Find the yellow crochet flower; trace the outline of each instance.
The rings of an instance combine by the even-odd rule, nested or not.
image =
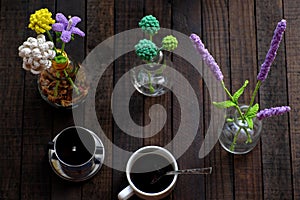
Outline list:
[[[52,27],[50,25],[55,23],[55,20],[51,18],[52,14],[53,13],[49,12],[47,8],[45,8],[43,9],[37,10],[35,13],[30,15],[30,22],[28,26],[30,28],[36,32],[38,34],[44,33],[47,31],[51,30]]]

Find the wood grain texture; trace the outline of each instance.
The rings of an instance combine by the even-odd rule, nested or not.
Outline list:
[[[24,105],[24,110],[23,119],[24,123],[23,128],[23,139],[22,166],[24,167],[22,171],[22,178],[21,195],[22,199],[51,199],[51,171],[47,157],[47,145],[52,136],[53,114],[53,108],[46,103],[41,97],[37,88],[37,76],[32,75],[30,72],[26,72],[25,80]],[[22,19],[28,26],[29,22],[29,16],[42,7],[48,8],[53,13],[55,4],[51,1],[38,2],[30,1],[29,4],[26,18]],[[30,29],[27,36],[31,36],[36,37],[36,33]],[[26,40],[25,36],[23,40]]]
[[[193,91],[196,95],[199,110],[194,110],[198,108],[191,108],[191,104],[183,105],[175,94],[173,94],[173,137],[177,137],[177,135],[181,134],[182,140],[180,144],[173,143],[173,146],[175,154],[182,151],[190,137],[195,136],[192,142],[188,147],[188,148],[178,160],[179,168],[183,169],[204,167],[204,160],[199,158],[198,154],[202,143],[204,130],[203,125],[203,102],[204,98],[203,93],[203,80],[201,74],[189,63],[180,56],[175,54],[173,58],[174,67],[188,82],[192,87]],[[202,18],[201,13],[201,1],[185,2],[187,1],[179,1],[175,0],[173,3],[172,15],[173,19],[173,26],[171,28],[182,33],[189,37],[192,32],[200,33],[201,29],[200,23]],[[205,199],[205,176],[200,175],[190,176],[179,176],[176,188],[173,192],[173,199]],[[192,132],[188,125],[183,125],[185,128],[184,133],[179,133],[179,126],[186,122],[190,122],[198,125],[198,129],[197,132]],[[187,116],[183,114],[183,107],[184,107],[192,112],[200,112],[199,121],[193,118],[193,114]],[[194,101],[190,99],[192,93],[181,92],[180,95],[186,94],[185,98],[189,99],[189,101]],[[185,44],[181,44],[180,39],[178,47],[182,49]],[[182,85],[182,91],[192,92],[185,88]]]
[[[168,114],[167,120],[162,130],[158,132],[155,136],[148,138],[144,138],[144,145],[151,145],[164,146],[168,144],[172,139],[172,130],[171,125],[172,117],[171,113],[172,107],[172,100],[171,102],[172,95],[170,91],[165,94],[161,96],[152,98],[153,97],[144,97],[144,124],[146,125],[151,123],[151,120],[149,116],[149,110],[153,104],[159,104],[163,106]],[[160,23],[160,28],[166,28],[171,29],[171,23],[172,19],[171,14],[171,4],[167,1],[161,1],[157,0],[155,1],[149,0],[145,0],[145,6],[144,16],[151,15],[155,16]],[[161,41],[157,40],[154,35],[154,41],[158,47],[161,45]],[[163,117],[159,115],[153,116],[153,118],[160,119]],[[167,54],[165,51],[165,57]],[[165,59],[171,59],[170,57]],[[150,129],[146,131],[151,131]],[[164,37],[163,35],[160,36]]]
[[[155,145],[164,146],[174,139],[181,123],[182,110],[176,95],[171,92],[156,98],[146,97],[136,92],[131,96],[129,108],[132,120],[141,127],[150,123],[149,110],[153,104],[160,104],[166,108],[168,118],[164,128],[153,137],[144,138],[145,134],[142,130],[139,137],[133,137],[121,129],[112,116],[112,93],[121,77],[136,65],[138,59],[133,51],[124,54],[107,67],[96,88],[95,108],[84,105],[80,108],[79,117],[81,123],[103,137],[97,129],[98,125],[89,120],[89,113],[96,111],[98,122],[107,138],[104,145],[107,151],[106,162],[114,167],[104,166],[91,180],[80,183],[70,183],[59,178],[50,168],[47,157],[47,143],[63,129],[74,124],[72,111],[63,111],[53,108],[44,101],[37,90],[36,77],[22,69],[22,60],[18,55],[18,47],[30,36],[35,36],[34,32],[27,28],[29,17],[35,10],[46,7],[54,13],[61,12],[66,15],[79,16],[83,19],[78,25],[86,34],[85,38],[78,37],[67,46],[67,52],[81,62],[99,43],[116,34],[137,27],[140,19],[147,14],[152,14],[158,18],[162,27],[176,30],[188,36],[192,33],[198,34],[221,68],[226,86],[233,92],[238,89],[247,78],[250,82],[239,103],[249,103],[250,97],[255,85],[257,73],[265,57],[277,23],[284,17],[287,21],[287,29],[268,77],[264,83],[256,100],[260,103],[261,109],[273,106],[290,105],[292,109],[289,114],[264,120],[261,142],[248,155],[236,156],[228,153],[217,143],[209,154],[201,160],[198,154],[206,133],[211,123],[211,103],[214,99],[206,87],[215,80],[204,80],[203,76],[210,72],[203,68],[202,77],[189,62],[178,55],[173,55],[174,68],[188,80],[196,94],[199,106],[200,118],[199,122],[192,118],[187,120],[200,124],[194,140],[187,150],[178,160],[179,168],[190,168],[208,166],[213,166],[213,174],[206,176],[180,176],[172,194],[165,199],[181,200],[200,199],[300,199],[300,173],[299,92],[300,70],[299,66],[300,32],[299,24],[300,2],[296,0],[213,0],[193,0],[189,1],[175,0],[123,0],[119,1],[83,0],[66,1],[38,0],[0,0],[0,131],[0,199],[7,200],[45,200],[71,200],[117,199],[117,194],[128,185],[124,170],[129,156],[118,152],[111,143],[128,152],[132,152],[145,145]],[[113,52],[108,49],[102,53],[113,55],[126,48],[127,40],[115,42]],[[183,139],[181,144],[174,145],[171,150],[178,153],[187,141]],[[133,85],[129,82],[121,86],[127,93]],[[123,96],[118,96],[116,101],[121,102],[118,106],[122,106]],[[116,165],[124,167],[121,171],[113,169]],[[107,64],[98,59],[100,67]],[[191,133],[187,130],[184,136],[189,137]],[[162,117],[156,113],[153,119]],[[129,200],[139,199],[136,195]]]
[[[85,111],[85,126],[96,132],[104,144],[105,150],[105,163],[112,163],[112,146],[102,138],[102,136],[97,128],[97,124],[93,124],[89,119],[90,113],[96,111],[98,117],[98,121],[106,137],[107,137],[112,141],[113,126],[112,111],[110,105],[106,103],[111,101],[111,96],[113,89],[113,67],[112,65],[106,69],[106,70],[99,81],[95,98],[95,103],[96,107],[86,106]],[[87,47],[87,52],[90,52],[102,42],[114,34],[114,0],[107,1],[87,0],[86,19]],[[86,199],[88,200],[95,199],[100,200],[113,199],[111,190],[112,180],[112,169],[104,165],[103,165],[100,171],[89,181],[83,185],[82,195],[82,199]]]
[[[285,44],[287,75],[288,97],[288,102],[291,107],[291,111],[289,117],[289,124],[290,128],[289,135],[290,133],[291,163],[291,171],[293,187],[293,199],[299,199],[300,197],[300,156],[299,158],[300,148],[299,119],[300,113],[299,94],[300,90],[299,88],[300,76],[299,63],[300,65],[298,50],[300,47],[299,37],[300,30],[299,26],[300,20],[297,13],[300,13],[300,5],[298,1],[285,0],[283,3],[284,17],[287,21],[287,28],[285,34]]]
[[[263,128],[261,138],[263,155],[262,156],[264,192],[263,197],[266,199],[272,199],[276,198],[283,199],[292,199],[292,184],[290,150],[289,137],[288,115],[283,115],[283,116],[271,118],[263,121]],[[286,63],[284,50],[285,46],[284,39],[281,43],[277,53],[277,56],[271,67],[270,71],[260,90],[260,105],[261,109],[288,104],[287,93]],[[266,54],[269,48],[273,33],[278,23],[283,17],[283,8],[282,1],[256,1],[257,27],[257,38],[258,60],[260,66],[263,62]],[[267,37],[270,39],[262,39]],[[282,169],[279,171],[275,169]]]
[[[82,199],[82,184],[71,184],[67,183],[56,176],[52,178],[52,189],[51,198],[57,200],[70,199],[77,200]],[[85,12],[86,14],[85,5],[85,1],[79,0],[73,1],[57,1],[55,13],[61,13],[67,16],[76,16],[80,17],[82,21],[76,26],[85,32]],[[72,114],[72,110],[62,110],[60,111],[54,111],[53,122],[53,137],[55,137],[59,132],[68,127],[74,125],[73,117]],[[67,44],[65,49],[67,53],[77,61],[81,63],[84,58],[85,54],[85,38],[75,35],[75,39]]]
[[[255,19],[255,6],[254,2],[249,0],[249,1],[229,1],[230,41],[231,76],[232,93],[234,92],[243,84],[246,79],[249,80],[249,84],[241,99],[240,97],[239,103],[249,103],[251,94],[255,87],[257,71],[256,44]],[[263,199],[262,193],[261,166],[260,146],[258,144],[250,153],[244,156],[234,156],[234,186],[235,198],[240,199]]]
[[[230,76],[231,78],[230,64],[229,23],[229,1],[214,1],[214,2],[207,0],[202,1],[203,8],[202,9],[203,23],[202,37],[207,49],[208,49],[213,56],[220,67],[224,76],[224,82],[230,89]],[[206,165],[215,167],[214,168],[213,174],[207,177],[206,188],[206,199],[232,199],[234,196],[234,185],[233,168],[232,164],[233,160],[233,156],[223,150],[219,143],[217,143],[212,151],[206,159]],[[209,95],[207,90],[205,90],[205,119],[205,126],[207,130],[209,123],[215,123],[209,120],[211,112],[209,108],[216,97],[211,97],[214,99],[208,99]],[[216,82],[213,76],[211,80],[206,80]],[[214,182],[218,182],[220,184],[214,184]]]
[[[158,104],[164,107],[167,113],[167,119],[165,124],[162,130],[161,130],[153,136],[149,138],[145,137],[143,141],[144,146],[153,145],[164,147],[170,142],[171,142],[173,137],[172,132],[172,95],[171,90],[165,94],[161,96],[157,97],[144,97],[144,125],[150,124],[152,122],[157,120],[154,119],[160,119],[163,117],[158,113],[151,117],[153,120],[150,119],[149,114],[149,110],[153,105]],[[169,1],[151,0],[144,0],[144,16],[148,15],[152,15],[156,17],[160,24],[160,27],[163,28],[171,29],[172,21],[171,11],[172,7]],[[154,35],[154,41],[158,47],[161,45],[161,42]],[[163,200],[172,199],[172,194],[165,198]],[[145,131],[152,131],[149,129],[145,128]],[[159,38],[164,37],[162,34]],[[168,149],[168,150],[172,152],[172,149]],[[165,52],[165,57],[168,54]],[[171,59],[170,57],[165,59]]]
[[[21,183],[22,149],[23,119],[24,78],[24,73],[21,68],[22,66],[22,61],[16,53],[19,45],[23,43],[26,33],[17,31],[19,26],[26,26],[25,22],[18,23],[27,17],[27,5],[25,2],[17,4],[19,1],[1,1],[0,27],[1,31],[0,38],[1,38],[0,43],[1,47],[0,54],[0,92],[1,96],[0,105],[0,153],[0,199],[8,200],[11,199],[18,199],[20,195]],[[14,33],[15,37],[11,37]]]
[[[139,27],[138,26],[138,21],[143,17],[144,1],[134,0],[129,2],[130,4],[126,1],[115,1],[115,34],[120,33],[124,31]],[[114,124],[113,131],[113,143],[121,149],[129,152],[133,152],[139,148],[143,146],[143,132],[140,133],[141,137],[136,138],[132,137],[127,133],[123,132],[118,126],[118,124]],[[113,164],[124,166],[123,167],[122,171],[114,170],[113,175],[112,198],[117,198],[117,194],[124,188],[129,184],[126,179],[125,170],[126,164],[129,158],[125,153],[114,153],[116,149],[113,149]],[[133,51],[122,56],[114,62],[114,85],[116,85],[120,78],[134,66],[135,66],[137,57]],[[143,118],[144,114],[143,100],[143,96],[136,91],[131,97],[130,101],[129,110],[132,120],[137,124],[141,126],[144,124]],[[116,53],[124,48],[129,38],[125,39],[123,42],[121,41],[115,44],[115,49]],[[115,101],[121,103],[112,109],[118,110],[118,106],[122,106],[123,97],[119,95]],[[133,87],[131,82],[127,82],[122,85],[124,91],[129,91],[128,87]],[[135,195],[133,199],[137,198]]]

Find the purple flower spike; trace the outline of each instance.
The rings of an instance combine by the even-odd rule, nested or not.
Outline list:
[[[223,79],[223,75],[218,65],[212,56],[207,49],[206,49],[199,36],[195,34],[191,34],[190,38],[199,54],[203,57],[202,58],[204,61],[208,66],[213,73],[217,80],[222,81]]]
[[[266,79],[272,63],[274,60],[276,56],[276,53],[278,49],[283,36],[283,34],[286,28],[286,20],[282,19],[278,24],[274,32],[274,34],[271,43],[270,48],[267,54],[264,62],[261,66],[260,72],[259,73],[256,80],[263,81]]]
[[[52,29],[55,31],[62,32],[60,39],[65,43],[67,43],[71,40],[71,36],[72,34],[76,34],[82,37],[86,36],[85,35],[85,33],[79,29],[80,28],[75,27],[81,20],[79,17],[75,16],[71,18],[68,21],[67,19],[63,14],[59,13],[57,14],[56,15],[56,21],[58,22],[52,25]]]
[[[274,116],[283,114],[290,111],[292,109],[288,106],[280,106],[282,107],[277,107],[266,109],[263,110],[256,114],[257,118],[257,119],[262,120],[262,119]]]

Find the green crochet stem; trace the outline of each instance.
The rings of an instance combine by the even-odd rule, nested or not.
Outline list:
[[[248,108],[246,112],[244,113],[247,113],[248,112],[250,108],[253,104],[255,100],[255,98],[258,92],[262,82],[259,80],[258,80],[256,84],[255,90],[254,91],[251,97],[251,100]]]
[[[236,105],[234,107],[236,108],[243,123],[246,121],[245,116],[245,115],[248,111],[250,107],[253,103],[258,90],[260,86],[260,84],[257,84],[257,86],[252,96],[253,101],[251,100],[252,104],[251,102],[250,105],[245,113],[243,114],[238,104],[234,104]],[[241,126],[238,131],[234,136],[233,141],[230,147],[230,150],[233,151],[235,147],[237,138],[240,133],[241,129]],[[221,81],[222,86],[225,91],[232,101],[233,101],[233,97],[229,91],[226,87],[224,81]],[[252,143],[251,135],[250,134],[246,128],[243,128],[247,135],[247,139],[246,143]]]
[[[237,139],[239,134],[240,134],[241,128],[241,126],[238,131],[234,136],[233,141],[230,147],[230,151],[234,151]]]
[[[61,49],[61,54],[63,54],[65,47],[65,43],[63,41]]]
[[[226,87],[224,82],[222,79],[221,83],[223,88],[227,94],[230,98],[232,101],[233,99],[233,97],[229,91]],[[236,104],[235,107],[237,110],[243,122],[245,121],[245,118],[239,106]]]
[[[53,37],[52,36],[48,30],[46,32],[50,40],[50,41],[54,43]],[[56,54],[57,54],[57,50],[55,46],[53,48]]]
[[[63,71],[65,75],[65,76],[68,80],[72,86],[75,90],[76,94],[79,95],[80,93],[78,88],[74,83],[73,81],[69,76],[65,69]]]
[[[151,73],[148,71],[147,70],[149,82],[148,84],[150,92],[153,93],[155,92],[155,90],[152,84],[151,77]]]

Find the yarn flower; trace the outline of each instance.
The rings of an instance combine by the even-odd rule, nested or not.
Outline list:
[[[76,95],[82,95],[84,90],[78,89],[84,84],[75,85],[74,81],[79,69],[80,65],[74,62],[71,62],[66,52],[64,51],[66,43],[70,42],[74,34],[84,37],[85,33],[75,26],[82,20],[76,16],[72,17],[68,20],[63,14],[59,13],[56,16],[56,24],[54,19],[52,19],[52,13],[47,8],[43,8],[30,15],[29,23],[28,27],[35,31],[39,35],[35,38],[30,36],[18,49],[19,51],[19,55],[23,60],[22,67],[34,74],[40,74],[39,79],[39,84],[42,85],[43,89],[40,88],[42,93],[47,96],[49,101],[56,103],[58,99],[61,99],[60,104],[65,105],[67,104],[62,101],[68,101],[71,105],[70,99],[73,94],[66,91],[70,89],[75,91]],[[59,49],[54,44],[53,38],[50,30],[54,32],[60,39],[57,40],[62,43]],[[46,33],[48,37],[50,41],[46,41]]]
[[[157,34],[160,29],[160,25],[158,20],[152,15],[147,15],[140,20],[139,24],[138,24],[142,31],[149,35],[149,39],[143,39],[139,40],[138,44],[135,45],[135,52],[137,56],[147,63],[148,69],[144,69],[147,77],[144,80],[148,86],[149,92],[152,94],[158,92],[158,89],[155,89],[155,87],[159,88],[163,81],[157,81],[159,79],[153,76],[156,75],[162,76],[161,75],[167,66],[166,63],[165,57],[162,52],[163,50],[172,51],[177,48],[178,42],[175,37],[170,35],[163,38],[162,42],[162,47],[158,47],[152,40],[154,35]],[[155,85],[154,86],[153,81],[156,81]]]
[[[202,57],[202,58],[207,65],[213,73],[215,77],[218,81],[222,81],[223,79],[223,75],[220,69],[220,68],[213,57],[205,47],[201,40],[199,36],[195,34],[191,34],[190,38],[194,45],[194,46],[198,52]]]
[[[67,19],[62,13],[57,13],[56,15],[56,19],[57,23],[53,24],[52,27],[53,30],[61,33],[60,39],[65,43],[67,43],[71,40],[72,34],[76,34],[82,37],[86,36],[85,35],[85,33],[75,26],[81,21],[81,18],[80,18],[76,16],[72,17],[68,20]]]
[[[158,20],[153,16],[152,15],[148,15],[144,17],[143,17],[139,23],[139,26],[143,31],[151,36],[155,35],[159,30],[160,29],[160,25]]]
[[[264,62],[261,66],[260,72],[259,73],[256,80],[263,81],[266,79],[272,63],[274,60],[276,56],[276,53],[278,49],[283,36],[283,34],[286,28],[286,20],[283,19],[278,23],[273,36],[269,50],[267,54]]]
[[[288,106],[280,106],[282,107],[277,107],[261,110],[261,111],[257,113],[256,117],[260,120],[270,117],[284,114],[285,113],[290,111],[292,109]]]
[[[177,41],[176,37],[172,36],[173,35],[169,35],[165,37],[164,37],[162,41],[162,48],[168,51],[172,51],[176,49],[178,45],[178,41]]]
[[[44,33],[47,31],[51,30],[51,26],[50,25],[55,23],[55,20],[50,17],[52,17],[52,13],[47,10],[49,9],[45,8],[43,9],[37,10],[35,13],[30,15],[30,22],[28,26],[30,28],[36,32],[38,34]]]
[[[140,40],[138,44],[135,45],[135,51],[138,56],[143,60],[150,62],[158,53],[158,49],[156,45],[152,41],[145,39],[141,40]]]
[[[40,73],[44,70],[51,67],[52,63],[51,61],[55,56],[56,55],[54,50],[52,50],[54,46],[53,42],[49,41],[46,41],[45,36],[41,34],[36,37],[38,38],[29,37],[19,48],[19,56],[23,58],[23,63],[22,67],[26,70],[31,71],[31,73],[35,74],[39,74]]]
[[[274,32],[274,35],[271,44],[270,48],[266,56],[266,58],[257,77],[257,82],[254,90],[252,94],[250,102],[247,110],[242,112],[238,101],[239,97],[243,94],[245,89],[249,82],[247,79],[242,86],[235,93],[231,94],[229,90],[227,89],[223,80],[223,75],[218,65],[212,56],[201,41],[200,37],[195,34],[191,34],[190,38],[195,48],[203,60],[213,73],[216,79],[221,82],[223,88],[230,99],[222,102],[213,102],[214,105],[219,108],[227,108],[234,107],[239,114],[239,119],[248,126],[247,128],[243,127],[239,127],[238,132],[234,135],[230,150],[233,151],[239,134],[242,130],[247,134],[247,138],[246,143],[251,143],[252,141],[250,132],[254,127],[254,118],[261,120],[265,118],[277,115],[283,114],[290,111],[290,106],[285,106],[267,109],[263,110],[259,112],[259,107],[258,103],[254,104],[255,99],[259,89],[263,81],[265,80],[270,69],[270,67],[275,58],[278,48],[283,36],[283,34],[286,28],[286,20],[282,19],[278,24]],[[230,118],[229,121],[233,121]]]

